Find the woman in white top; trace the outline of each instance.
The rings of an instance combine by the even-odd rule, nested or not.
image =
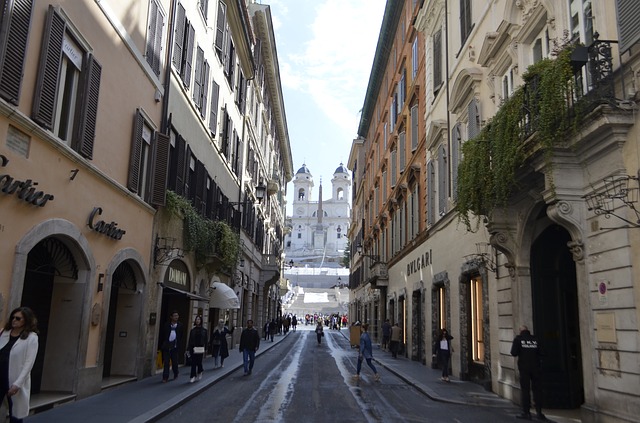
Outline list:
[[[0,334],[0,392],[3,407],[6,399],[13,422],[21,422],[29,413],[29,405],[31,381],[30,374],[35,361],[38,350],[37,320],[32,310],[26,307],[20,307],[13,310],[10,314],[10,318]]]

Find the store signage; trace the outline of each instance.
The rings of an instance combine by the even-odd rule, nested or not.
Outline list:
[[[432,250],[428,250],[430,251],[424,253],[413,259],[407,264],[407,270],[406,274],[409,276],[414,273],[425,267],[432,265]]]
[[[116,240],[120,240],[127,231],[117,228],[117,223],[113,221],[107,223],[103,220],[95,221],[97,217],[101,215],[103,211],[101,207],[95,207],[89,216],[88,225],[90,228],[97,232],[105,235]]]
[[[186,286],[187,286],[188,277],[187,273],[179,269],[177,269],[173,267],[169,267],[168,272],[169,270],[169,282],[172,282],[179,285]]]
[[[46,194],[35,187],[39,184],[31,179],[27,179],[23,181],[15,179],[15,178],[8,174],[0,174],[0,191],[8,195],[12,195],[14,194],[20,199],[36,206],[43,207],[49,201],[53,201],[54,197],[52,194]],[[5,156],[0,155],[0,167],[5,167],[9,161]]]

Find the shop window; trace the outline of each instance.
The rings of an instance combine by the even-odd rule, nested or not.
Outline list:
[[[469,311],[471,320],[471,336],[472,358],[474,362],[484,362],[484,344],[483,321],[483,304],[482,281],[481,276],[477,276],[471,279],[469,287],[470,291],[470,300],[471,306]]]

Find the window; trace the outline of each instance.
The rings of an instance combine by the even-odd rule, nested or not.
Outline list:
[[[174,49],[172,61],[173,65],[178,72],[182,80],[185,87],[189,88],[191,75],[195,33],[194,28],[186,17],[185,10],[182,4],[178,4],[174,34]]]
[[[60,12],[52,6],[49,6],[42,46],[43,51],[41,55],[33,105],[32,119],[43,127],[50,130],[66,144],[86,158],[92,159],[96,124],[101,71],[101,67],[92,54],[88,51],[88,47],[81,44]]]
[[[440,285],[437,290],[438,302],[438,327],[441,329],[447,329],[447,303],[446,288],[444,285]]]
[[[471,0],[460,0],[460,19],[461,41],[461,46],[464,45],[467,39],[470,34],[472,27],[471,4]]]
[[[209,128],[213,137],[217,136],[216,135],[217,129],[217,114],[219,99],[219,86],[216,82],[212,80],[211,100],[210,111]]]
[[[302,238],[301,233],[298,233],[297,236],[298,239],[301,239]]]
[[[549,56],[550,48],[550,41],[548,31],[545,27],[534,40],[531,45],[532,63],[536,63]]]
[[[0,96],[14,105],[18,105],[22,79],[24,73],[23,69],[26,56],[26,49],[31,18],[32,4],[32,0],[2,0],[0,3],[0,57],[4,58],[0,67]]]
[[[165,17],[157,0],[151,0],[149,6],[149,12],[147,30],[147,35],[145,56],[147,62],[151,67],[154,73],[159,76],[162,52],[162,40]]]
[[[588,46],[593,42],[593,14],[591,0],[569,0],[570,14],[570,25],[573,42],[581,42]]]
[[[418,106],[416,103],[411,109],[411,150],[414,151],[417,149],[418,143],[418,132],[419,128],[418,111]]]
[[[502,79],[502,96],[503,100],[507,100],[514,92],[513,77],[513,68],[509,68],[503,76]]]
[[[451,148],[451,170],[452,174],[451,181],[452,197],[457,201],[457,186],[458,166],[459,166],[462,143],[461,125],[459,123],[454,126],[452,133]]]
[[[200,10],[205,20],[206,21],[208,17],[208,0],[199,0],[198,2]]]
[[[196,57],[196,64],[194,78],[193,97],[196,107],[200,112],[201,116],[204,118],[206,113],[207,95],[208,88],[209,70],[210,70],[208,62],[204,58],[204,52],[198,45]]]
[[[397,96],[398,100],[397,109],[397,114],[400,115],[403,109],[406,98],[406,69],[402,68],[402,75],[397,87],[398,91]]]
[[[406,132],[402,131],[399,135],[398,139],[399,159],[399,171],[400,173],[404,172],[404,171],[406,167]]]
[[[416,79],[418,68],[419,58],[418,53],[419,55],[418,48],[418,37],[416,36],[413,42],[412,47],[412,81]]]
[[[397,150],[394,148],[391,152],[390,160],[390,164],[391,170],[390,168],[391,186],[392,188],[395,187],[397,179]]]
[[[468,105],[468,118],[467,131],[468,139],[472,139],[479,135],[481,128],[479,105],[478,101],[476,99],[472,99]]]
[[[435,167],[433,161],[429,161],[427,165],[427,224],[432,226],[435,222]]]
[[[447,210],[448,185],[447,180],[448,169],[447,168],[446,151],[446,147],[442,144],[439,149],[438,156],[438,210],[440,216],[444,216]]]
[[[411,239],[415,238],[418,234],[419,230],[419,216],[420,218],[419,209],[419,189],[418,184],[415,184],[411,196],[410,205],[411,209],[410,210],[411,218],[410,225],[411,223],[410,236]]]
[[[218,56],[222,63],[224,55],[224,50],[226,43],[227,32],[226,19],[226,4],[220,0],[218,3],[218,9],[216,25],[216,29],[215,46]]]
[[[469,288],[470,290],[470,303],[471,307],[470,311],[471,327],[471,335],[472,359],[476,362],[484,362],[483,315],[483,303],[482,280],[478,275],[470,280]]]
[[[168,136],[155,131],[141,110],[137,109],[134,120],[134,131],[130,155],[128,182],[127,187],[145,201],[154,205],[164,205],[166,200],[167,178],[167,172],[169,168],[170,140]]]
[[[442,72],[442,30],[440,29],[434,33],[433,38],[433,88],[434,94],[437,94],[441,87],[443,83]]]

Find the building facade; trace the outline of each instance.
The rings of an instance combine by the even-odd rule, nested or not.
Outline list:
[[[361,255],[353,252],[351,309],[376,326],[384,316],[400,322],[404,330],[406,356],[430,365],[428,357],[436,331],[445,326],[454,337],[453,371],[459,378],[473,380],[514,401],[519,401],[519,375],[509,348],[519,326],[525,324],[540,338],[546,355],[543,361],[543,407],[577,409],[583,421],[633,421],[639,410],[637,359],[640,353],[638,327],[638,271],[634,266],[638,253],[636,194],[638,190],[637,94],[638,30],[629,17],[640,13],[638,2],[546,1],[436,1],[387,3],[357,139],[353,143],[349,165],[354,171],[354,218],[350,241],[363,246]],[[421,70],[416,98],[419,105],[417,168],[403,168],[399,152],[394,158],[394,129],[402,130],[394,116],[402,80],[398,64],[409,62],[410,54],[398,46],[406,27],[417,32]],[[417,234],[412,234],[411,202],[412,184],[402,182],[414,172],[417,180]],[[393,141],[376,177],[376,144],[388,134]],[[380,185],[382,206],[369,214],[367,204],[377,202],[376,182]],[[564,89],[555,104],[545,93]]]
[[[1,253],[0,315],[4,319],[19,305],[32,307],[39,321],[40,347],[32,375],[32,396],[46,390],[52,404],[88,396],[115,384],[156,374],[160,326],[175,309],[188,329],[196,315],[201,314],[209,325],[220,317],[241,328],[249,318],[258,324],[277,313],[283,248],[286,184],[294,177],[270,8],[253,2],[183,2],[175,0],[55,2],[5,1],[0,18],[0,107],[4,112],[0,121],[0,211]],[[219,281],[237,303],[218,307]]]

